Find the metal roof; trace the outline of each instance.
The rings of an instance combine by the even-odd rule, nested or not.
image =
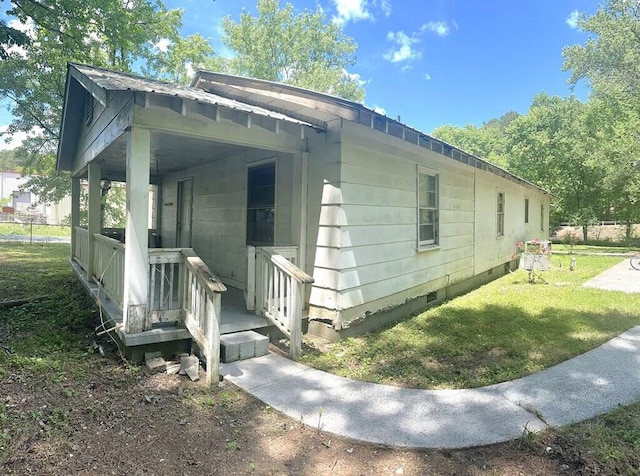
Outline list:
[[[70,63],[69,66],[77,71],[102,89],[110,91],[130,91],[148,93],[191,100],[201,103],[219,106],[303,125],[312,126],[312,124],[281,113],[270,110],[256,105],[252,105],[232,99],[223,97],[199,88],[189,87],[143,77],[128,73],[117,72],[92,66]]]

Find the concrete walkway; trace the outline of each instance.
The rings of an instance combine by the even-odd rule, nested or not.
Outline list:
[[[309,426],[344,437],[380,444],[404,447],[437,448],[460,448],[501,442],[521,437],[525,429],[533,431],[583,420],[640,399],[640,325],[591,351],[536,374],[512,381],[477,389],[453,390],[422,390],[394,387],[350,380],[307,367],[274,354],[258,358],[222,365],[222,373],[227,379],[272,407]],[[629,277],[640,293],[640,271]],[[614,272],[625,273],[628,260],[613,268]]]

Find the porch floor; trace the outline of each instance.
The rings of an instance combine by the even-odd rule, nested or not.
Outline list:
[[[225,334],[267,327],[272,325],[266,317],[256,315],[252,312],[246,310],[243,290],[227,286],[227,291],[221,294],[221,314],[220,333]],[[76,261],[70,260],[71,265],[75,273],[85,289],[103,311],[103,324],[106,330],[123,323],[122,308],[107,297],[104,291],[93,281],[88,281],[86,272]],[[160,324],[156,323],[151,330],[139,333],[131,334],[124,333],[122,329],[117,330],[125,346],[135,346],[192,338],[186,328],[172,323]]]

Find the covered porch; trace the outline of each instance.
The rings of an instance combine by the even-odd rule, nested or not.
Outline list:
[[[314,280],[303,271],[305,259],[306,132],[308,125],[280,114],[266,112],[192,88],[168,88],[163,83],[78,65],[69,65],[58,169],[72,172],[72,265],[76,274],[107,316],[106,331],[115,333],[126,347],[144,346],[191,339],[196,342],[206,363],[208,383],[218,379],[221,334],[274,326],[291,339],[290,352],[295,359],[300,353],[302,321],[306,302],[305,286]],[[126,183],[126,226],[117,232],[103,228],[102,196],[108,192],[111,180]],[[80,225],[81,180],[88,183],[86,224]],[[264,186],[260,175],[268,163],[272,182]],[[253,191],[248,190],[247,170],[250,177],[259,182]],[[251,209],[251,193],[257,196],[255,210]],[[150,229],[161,237],[150,243]],[[150,201],[150,186],[157,190]]]

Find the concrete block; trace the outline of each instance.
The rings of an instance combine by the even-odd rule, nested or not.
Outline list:
[[[181,357],[181,367],[179,372],[182,376],[182,374],[187,374],[191,380],[195,381],[199,379],[199,361],[198,357],[194,356]]]
[[[165,360],[161,357],[154,357],[156,358],[146,359],[146,365],[149,370],[153,373],[158,373],[166,371],[166,364]]]
[[[268,339],[267,337],[253,331],[244,331],[221,336],[221,358],[222,362],[227,363],[239,360],[243,360],[258,356],[265,355],[268,351]]]
[[[269,341],[269,337],[256,333],[255,340],[255,356],[257,357],[265,355],[268,353]]]
[[[255,356],[255,345],[254,340],[247,336],[247,339],[239,343],[239,360],[243,360],[251,358]]]

